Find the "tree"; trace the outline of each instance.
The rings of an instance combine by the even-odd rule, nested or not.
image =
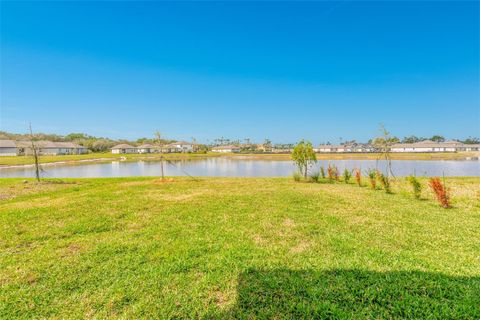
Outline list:
[[[161,155],[160,159],[161,161],[161,172],[162,180],[164,180],[164,171],[163,156],[161,143],[162,141],[161,134],[158,130],[154,133],[155,139],[155,141],[159,148],[159,151]]]
[[[442,136],[438,135],[433,135],[435,136],[432,136],[430,140],[434,141],[435,142],[444,142],[445,140],[446,139]]]
[[[316,156],[311,142],[302,140],[294,147],[292,154],[292,160],[294,161],[300,172],[306,180],[308,172],[308,167],[316,163]]]
[[[32,152],[34,159],[35,169],[35,173],[37,182],[40,182],[40,171],[38,157],[37,150],[34,141],[34,136],[32,130],[31,123],[29,126],[30,135],[30,139],[32,148]]]
[[[387,172],[388,176],[393,175],[391,160],[390,153],[392,145],[399,142],[399,139],[396,137],[392,137],[383,124],[380,125],[381,136],[377,137],[373,139],[373,145],[380,153],[379,158],[378,156],[377,161],[381,159],[385,159],[387,163]]]
[[[403,138],[402,143],[415,143],[426,139],[416,137],[415,135],[410,135],[412,136],[404,137],[404,140]]]
[[[480,144],[480,139],[476,137],[468,137],[467,139],[462,142],[465,144]]]

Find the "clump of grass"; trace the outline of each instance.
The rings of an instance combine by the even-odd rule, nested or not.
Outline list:
[[[326,177],[325,170],[323,166],[320,167],[320,172],[322,179],[325,179]]]
[[[416,199],[420,199],[421,195],[422,186],[418,180],[415,176],[411,175],[412,176],[407,177],[407,180],[410,184],[411,185],[414,196]]]
[[[345,168],[344,172],[343,173],[343,179],[345,183],[349,183],[349,181],[351,177],[352,176],[350,171]]]
[[[355,168],[355,178],[356,182],[360,187],[362,186],[361,179],[361,170],[359,168]]]
[[[376,189],[376,171],[372,169],[369,169],[367,172],[367,174],[369,179],[370,185],[372,189]]]
[[[432,177],[434,178],[430,178],[429,184],[437,199],[441,206],[445,208],[449,208],[450,206],[450,197],[448,193],[448,191],[444,183],[442,183],[440,179],[437,177]]]
[[[293,177],[294,181],[299,182],[301,180],[302,176],[300,172],[296,171],[293,173]]]
[[[317,171],[318,172],[311,173],[309,177],[311,182],[318,182],[320,177],[320,173]]]
[[[376,177],[383,187],[386,193],[390,194],[391,192],[392,194],[390,181],[389,177],[384,174],[378,170],[376,172]]]

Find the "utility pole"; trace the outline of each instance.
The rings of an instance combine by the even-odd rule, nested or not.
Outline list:
[[[33,140],[33,134],[32,130],[31,123],[29,125],[30,137],[34,159],[35,167],[35,173],[37,182],[40,182],[40,172],[39,167],[38,156],[37,152],[36,147]]]

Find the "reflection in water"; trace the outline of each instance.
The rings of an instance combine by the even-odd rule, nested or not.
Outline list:
[[[290,176],[295,169],[294,164],[290,161],[257,160],[222,158],[207,158],[203,159],[169,161],[164,163],[165,175],[170,176],[183,176],[187,174],[194,176],[256,177],[271,177]],[[161,176],[161,170],[160,161],[148,161],[126,162],[113,161],[105,163],[89,163],[74,165],[52,165],[44,166],[43,176],[48,178],[85,177],[114,177],[137,176]],[[413,174],[421,176],[480,176],[480,160],[473,160],[424,161],[416,160],[392,160],[393,171],[395,175],[402,176]],[[385,172],[386,163],[382,161],[368,160],[320,160],[312,170],[317,170],[322,166],[327,167],[329,163],[338,166],[341,173],[345,169],[361,168],[363,170],[370,168],[377,168]],[[31,166],[22,168],[0,169],[0,177],[34,177],[34,170]]]

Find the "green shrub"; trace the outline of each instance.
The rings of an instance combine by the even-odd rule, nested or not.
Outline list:
[[[368,169],[367,173],[370,183],[370,185],[372,189],[376,189],[376,171],[373,169]]]
[[[407,180],[410,184],[411,185],[414,196],[416,199],[420,199],[421,196],[422,186],[418,180],[415,176],[411,175],[412,176],[407,177]]]
[[[392,193],[391,190],[390,180],[388,176],[385,175],[381,172],[377,170],[376,172],[376,176],[379,181],[382,185],[383,186],[386,193]]]
[[[299,171],[295,171],[293,174],[293,177],[294,181],[299,182],[301,180],[302,176],[300,172]]]
[[[315,172],[311,174],[310,173],[309,179],[310,177],[310,181],[314,182],[318,182],[320,177],[320,173],[318,171],[316,172]]]
[[[349,181],[351,177],[352,176],[350,171],[345,168],[344,172],[343,173],[343,178],[345,183],[349,183]]]
[[[325,179],[326,176],[324,167],[322,165],[320,168],[320,172],[322,179]]]

